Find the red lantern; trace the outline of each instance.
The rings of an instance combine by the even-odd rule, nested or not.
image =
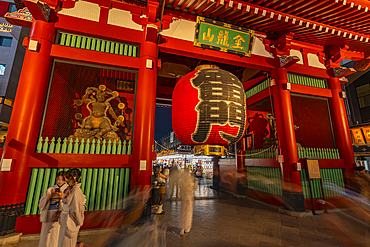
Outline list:
[[[244,133],[246,125],[245,100],[245,94],[243,86],[239,79],[231,73],[217,68],[209,68],[209,64],[207,68],[201,68],[187,74],[179,80],[174,89],[172,99],[172,119],[173,129],[178,140],[184,144],[192,145],[205,144],[221,145],[225,146],[230,145],[238,141]]]

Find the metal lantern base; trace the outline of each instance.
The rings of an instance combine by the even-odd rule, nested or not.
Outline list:
[[[18,204],[4,205],[0,205],[0,236],[2,236],[13,233],[15,232],[16,218],[23,214],[24,210],[24,203],[20,203]]]

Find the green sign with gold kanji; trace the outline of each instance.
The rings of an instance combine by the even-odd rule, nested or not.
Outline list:
[[[251,56],[251,49],[253,41],[254,31],[246,29],[233,25],[197,16],[197,20],[196,33],[195,35],[194,46],[221,51],[242,56]]]

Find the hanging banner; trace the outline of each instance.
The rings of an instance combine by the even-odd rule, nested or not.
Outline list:
[[[353,145],[365,145],[365,140],[362,133],[361,128],[353,128],[351,129],[350,129],[352,134],[353,140]]]
[[[196,31],[195,35],[194,46],[201,47],[204,49],[211,49],[223,52],[234,54],[241,56],[251,57],[251,49],[253,42],[254,31],[233,25],[198,16],[197,19]]]

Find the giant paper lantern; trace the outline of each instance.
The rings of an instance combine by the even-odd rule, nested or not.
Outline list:
[[[172,121],[174,133],[179,141],[185,144],[191,145],[206,144],[221,145],[225,146],[230,145],[240,140],[245,130],[246,125],[245,100],[245,95],[243,86],[239,79],[233,74],[227,71],[218,68],[203,65],[198,67],[195,71],[188,73],[179,80],[174,89],[172,99]]]

